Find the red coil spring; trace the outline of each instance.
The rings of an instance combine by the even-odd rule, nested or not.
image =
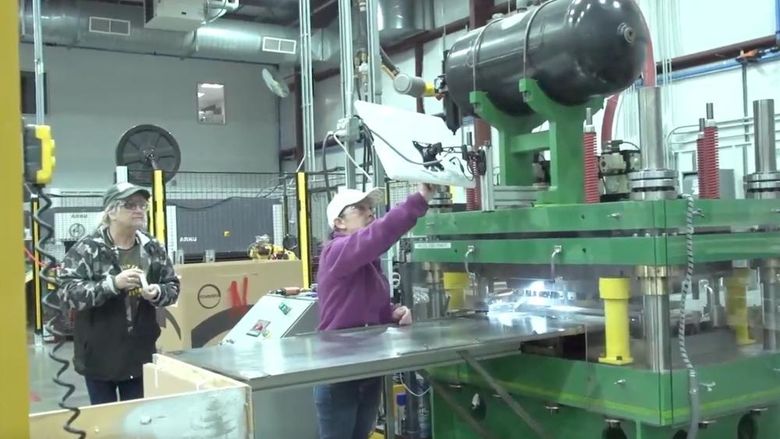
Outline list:
[[[706,187],[707,185],[706,171],[702,165],[705,161],[704,156],[706,155],[704,149],[704,141],[703,134],[704,133],[700,132],[696,140],[696,163],[698,178],[698,189],[699,197],[703,199],[703,196],[707,191]]]
[[[466,198],[467,210],[472,211],[481,209],[481,190],[480,175],[478,175],[477,164],[475,160],[470,160],[468,163],[469,168],[474,179],[476,183],[476,187],[472,189],[466,189]]]
[[[599,180],[598,164],[597,160],[596,151],[597,138],[595,132],[586,132],[584,135],[583,146],[584,144],[584,177],[585,199],[585,203],[597,203],[600,201]]]
[[[719,199],[719,178],[718,131],[716,126],[704,127],[703,136],[697,140],[697,156],[699,187],[699,198],[704,199]]]

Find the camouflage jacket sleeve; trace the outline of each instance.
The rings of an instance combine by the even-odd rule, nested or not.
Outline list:
[[[159,247],[161,261],[159,261],[161,267],[159,283],[161,293],[156,300],[152,301],[152,304],[157,307],[163,307],[175,304],[179,296],[180,286],[180,281],[174,270],[173,263],[167,255],[164,248],[161,244],[157,243]]]
[[[58,277],[60,284],[58,291],[58,295],[62,303],[73,309],[80,311],[91,308],[101,306],[109,299],[118,295],[119,291],[115,287],[113,277],[108,271],[99,273],[93,271],[98,251],[84,241],[80,241],[69,250],[64,259]]]

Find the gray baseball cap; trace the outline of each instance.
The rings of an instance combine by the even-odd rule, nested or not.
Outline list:
[[[103,205],[104,207],[117,200],[123,200],[135,194],[142,194],[146,199],[150,198],[151,194],[147,189],[127,182],[123,182],[112,185],[105,193],[103,199]]]

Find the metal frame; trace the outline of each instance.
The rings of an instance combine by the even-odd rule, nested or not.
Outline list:
[[[556,265],[657,266],[661,260],[663,264],[682,265],[685,261],[685,236],[673,236],[658,235],[654,236],[619,237],[510,239],[459,240],[443,242],[413,244],[411,262],[481,263],[532,264],[551,264],[551,254],[560,248],[553,260]],[[695,262],[699,263],[738,260],[747,260],[776,257],[780,244],[780,234],[775,233],[711,234],[694,236],[693,241],[696,249]]]
[[[492,212],[430,213],[420,220],[412,232],[417,236],[435,236],[482,235],[520,233],[587,232],[620,230],[624,231],[658,229],[679,229],[685,227],[686,200],[668,200],[664,201],[632,201],[579,205],[549,205],[526,208],[509,209]],[[738,200],[695,200],[695,206],[699,213],[695,220],[696,227],[717,228],[744,228],[768,224],[780,224],[780,200],[759,200],[742,199]]]
[[[583,139],[582,126],[588,107],[594,111],[601,108],[602,104],[601,100],[595,99],[581,106],[566,106],[557,103],[545,95],[535,80],[523,78],[518,85],[520,92],[524,94],[526,103],[534,112],[528,115],[516,117],[508,115],[494,106],[485,92],[471,92],[470,100],[478,116],[498,130],[500,147],[500,173],[503,185],[514,186],[529,186],[534,183],[532,174],[512,171],[518,169],[530,169],[536,151],[550,150],[550,169],[551,187],[538,195],[543,203],[584,203],[584,189],[582,185],[584,173],[583,160],[584,154],[582,146]],[[531,132],[545,121],[549,121],[549,130],[536,133]]]
[[[487,212],[472,212],[452,214],[431,214],[420,221],[414,231],[415,235],[428,237],[413,244],[410,260],[420,262],[550,264],[553,249],[561,247],[554,263],[562,265],[638,265],[655,266],[659,263],[677,265],[685,264],[685,239],[682,233],[686,226],[686,200],[661,201],[620,202],[584,205],[555,205]],[[698,214],[695,218],[695,226],[711,233],[694,235],[695,262],[699,263],[775,257],[780,246],[780,233],[754,229],[758,226],[780,226],[780,200],[697,200],[695,204]],[[548,235],[561,232],[559,237]],[[587,232],[587,237],[577,236]],[[548,237],[537,237],[543,233]]]

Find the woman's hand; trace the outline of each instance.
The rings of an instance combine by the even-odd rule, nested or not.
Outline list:
[[[425,201],[430,201],[436,191],[436,187],[434,185],[426,183],[421,183],[419,186],[418,192],[427,200]]]
[[[161,287],[157,284],[150,284],[149,287],[142,290],[142,297],[147,300],[152,302],[158,299],[161,293]]]
[[[412,313],[410,309],[405,306],[399,306],[393,311],[392,316],[393,320],[402,326],[411,325],[412,323]]]
[[[140,287],[142,284],[141,280],[141,276],[145,275],[143,271],[139,269],[135,268],[130,268],[132,269],[127,269],[115,276],[114,281],[115,285],[118,290],[126,290]]]

